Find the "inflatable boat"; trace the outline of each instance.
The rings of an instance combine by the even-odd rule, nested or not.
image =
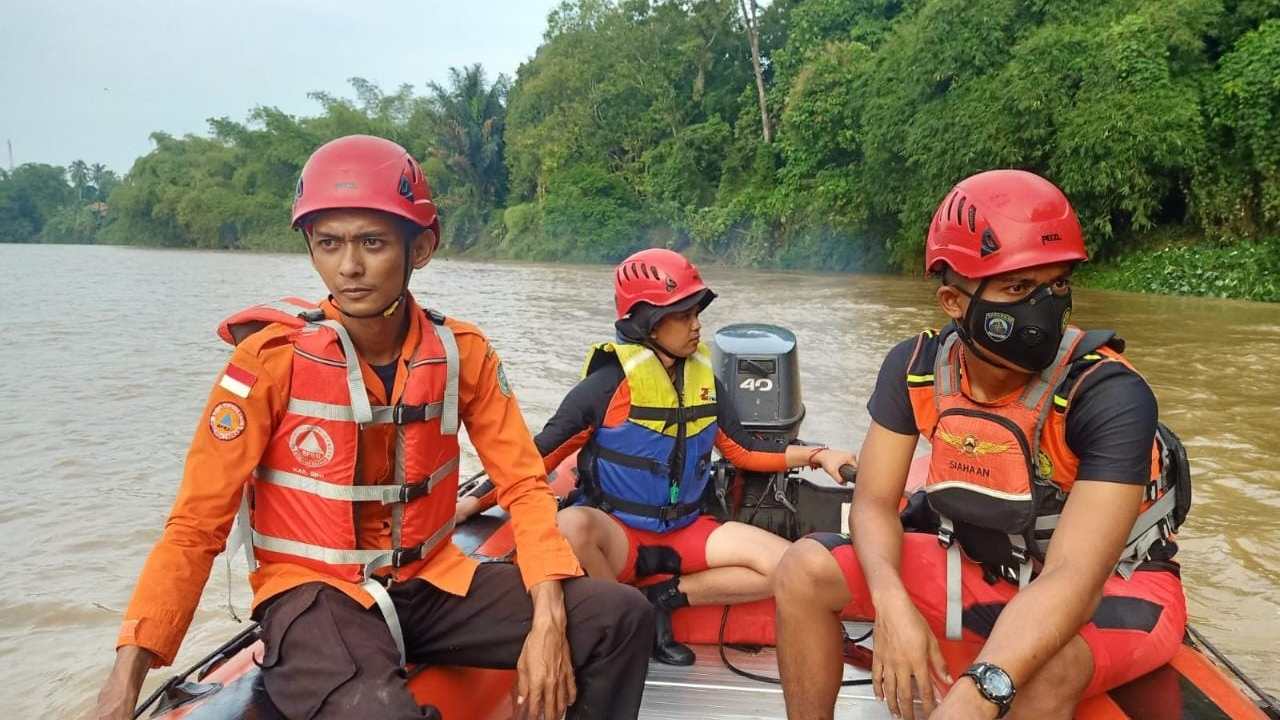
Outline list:
[[[683,608],[672,616],[677,639],[694,647],[698,661],[687,668],[651,663],[640,717],[653,720],[783,718],[785,711],[774,652],[774,604],[766,600],[734,606]],[[1280,706],[1193,629],[1189,628],[1183,644],[1171,663],[1126,685],[1082,702],[1075,715],[1081,720],[1280,720]],[[737,324],[718,331],[713,347],[718,377],[731,392],[745,427],[764,440],[794,443],[804,412],[800,397],[794,335],[780,327]],[[280,717],[264,691],[259,666],[263,649],[257,624],[250,625],[204,658],[162,684],[140,704],[133,717],[163,720],[273,720]],[[715,464],[707,510],[763,526],[791,539],[815,530],[842,530],[852,491],[794,472],[765,475],[738,474],[723,462]],[[408,685],[421,704],[435,707],[444,720],[505,720],[512,717],[513,670],[434,666],[409,668]],[[866,618],[849,617],[844,625],[851,640],[846,642],[845,686],[841,690],[834,717],[843,720],[889,719],[887,707],[873,698],[867,668],[875,644]],[[515,550],[511,527],[503,510],[495,507],[458,526],[453,541],[465,552],[486,562],[512,561]],[[975,643],[943,642],[943,651],[953,677],[969,665],[979,650]],[[554,493],[564,500],[576,486],[576,456],[570,456],[549,477]],[[908,487],[921,485],[928,463],[917,458]],[[476,483],[469,483],[459,493],[483,493]]]

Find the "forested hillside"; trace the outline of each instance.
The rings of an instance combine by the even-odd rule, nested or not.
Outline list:
[[[258,107],[246,120],[212,119],[208,137],[154,135],[155,145],[111,192],[92,235],[100,242],[235,248],[295,248],[299,242],[286,228],[296,174],[312,148],[332,137],[363,131],[393,138],[423,160],[441,201],[447,247],[472,254],[548,260],[611,261],[643,246],[662,245],[734,263],[781,267],[917,271],[926,222],[948,186],[969,173],[993,167],[1024,167],[1054,179],[1076,203],[1098,263],[1100,285],[1280,300],[1280,0],[776,0],[763,7],[750,0],[569,0],[549,15],[543,43],[512,79],[487,77],[480,65],[453,70],[447,82],[389,92],[355,78],[351,99],[315,94],[318,112],[306,118]],[[0,178],[0,239],[47,238],[64,218],[14,199],[25,166]],[[66,183],[58,207],[86,205],[85,184]],[[1197,263],[1214,273],[1184,272]]]

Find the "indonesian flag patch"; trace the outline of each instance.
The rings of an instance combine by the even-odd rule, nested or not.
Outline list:
[[[253,386],[256,382],[257,376],[233,364],[228,364],[218,385],[231,393],[243,399],[248,397]]]

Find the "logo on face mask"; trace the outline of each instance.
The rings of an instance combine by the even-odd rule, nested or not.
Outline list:
[[[987,336],[994,342],[1002,342],[1008,339],[1012,335],[1015,323],[1014,317],[1006,313],[1000,312],[991,312],[986,314],[985,319],[985,328]]]

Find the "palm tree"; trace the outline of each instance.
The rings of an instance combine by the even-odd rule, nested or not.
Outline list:
[[[89,166],[82,160],[78,159],[68,166],[68,173],[74,187],[76,188],[79,199],[82,203],[84,199],[84,189],[88,183],[89,179]]]
[[[103,163],[94,163],[89,169],[90,180],[96,192],[98,201],[106,201],[106,191],[104,187],[109,171]]]
[[[510,82],[501,74],[494,83],[489,84],[482,66],[476,64],[463,68],[450,68],[448,88],[434,82],[428,85],[430,92],[429,102],[436,129],[436,136],[432,152],[445,166],[453,177],[449,193],[458,219],[469,218],[474,221],[502,202],[506,193],[507,175],[504,157],[505,101]]]

